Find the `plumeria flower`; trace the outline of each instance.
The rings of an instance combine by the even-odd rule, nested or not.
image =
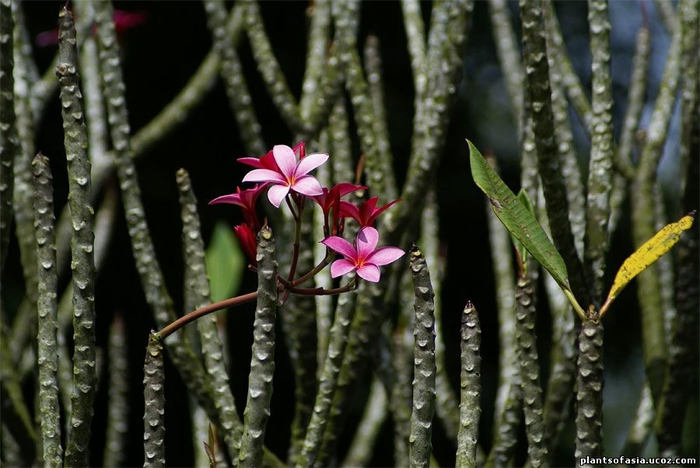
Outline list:
[[[344,216],[351,217],[357,221],[362,226],[373,226],[377,217],[384,211],[400,200],[400,199],[395,200],[377,209],[376,207],[378,196],[373,196],[358,207],[350,202],[344,201],[340,201],[341,212]]]
[[[269,183],[268,199],[275,207],[279,207],[281,203],[291,190],[302,195],[309,196],[321,195],[323,191],[321,185],[315,177],[308,175],[308,173],[322,164],[328,159],[328,154],[314,153],[302,158],[297,162],[294,150],[286,145],[275,145],[272,151],[274,160],[277,165],[275,170],[269,162],[265,167],[252,170],[243,178],[243,182],[258,182]]]
[[[256,258],[257,254],[257,240],[255,235],[247,224],[242,224],[234,226],[234,232],[244,253],[249,257],[253,264],[257,264]]]
[[[378,231],[372,227],[366,226],[360,230],[355,241],[354,245],[342,238],[337,236],[328,237],[321,242],[331,249],[341,254],[345,258],[334,261],[331,267],[331,276],[335,278],[354,271],[362,278],[371,282],[378,282],[381,274],[379,267],[394,262],[406,253],[397,247],[384,247],[376,248],[379,237]]]
[[[234,204],[241,207],[247,224],[255,231],[260,230],[260,223],[257,216],[256,207],[256,201],[266,184],[257,185],[257,183],[254,188],[241,190],[239,186],[236,193],[229,194],[218,197],[210,201],[208,205],[217,204]]]
[[[324,215],[324,229],[327,231],[331,229],[330,220],[332,210],[332,232],[327,232],[326,235],[332,234],[335,235],[342,232],[342,216],[340,212],[340,197],[356,191],[366,189],[367,187],[346,182],[342,182],[337,184],[330,189],[326,187],[322,187],[323,193],[312,197],[315,202],[321,207]]]

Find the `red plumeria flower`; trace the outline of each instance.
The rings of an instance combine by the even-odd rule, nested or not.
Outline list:
[[[260,230],[260,223],[257,216],[256,207],[256,201],[266,184],[257,185],[257,183],[254,188],[241,190],[239,186],[236,193],[229,194],[218,197],[210,201],[208,205],[217,204],[234,204],[241,207],[247,224],[255,231]]]
[[[114,17],[115,29],[118,36],[122,36],[125,32],[146,22],[148,17],[148,13],[144,11],[136,11],[114,10]],[[38,47],[54,46],[58,44],[58,39],[59,33],[58,28],[43,32],[36,36],[36,43]],[[96,31],[96,26],[93,26],[93,35]]]
[[[342,231],[342,220],[340,210],[340,197],[356,191],[366,189],[367,187],[345,182],[337,184],[330,189],[322,187],[323,193],[312,197],[315,202],[321,207],[324,215],[324,229],[327,231],[330,229],[329,218],[332,209],[333,220],[332,232],[325,232],[327,237],[330,234],[336,235]]]
[[[249,257],[255,266],[257,263],[256,259],[257,253],[257,240],[255,235],[251,229],[247,224],[242,224],[234,226],[234,232],[244,253]]]
[[[285,145],[275,145],[272,151],[274,160],[278,167],[274,170],[269,162],[260,164],[267,164],[265,168],[254,169],[243,178],[243,182],[262,182],[271,184],[268,193],[268,199],[275,207],[279,207],[282,201],[291,190],[302,195],[309,196],[321,195],[323,193],[321,185],[315,177],[307,174],[328,160],[328,154],[314,153],[302,158],[297,162],[296,156],[293,149]]]
[[[344,256],[344,258],[334,261],[331,267],[331,276],[335,278],[354,271],[362,278],[371,282],[378,282],[381,274],[379,267],[394,262],[406,253],[397,247],[384,247],[376,248],[379,237],[378,231],[372,227],[366,226],[360,230],[354,244],[350,244],[347,240],[337,236],[331,236],[322,241],[324,245]]]
[[[279,171],[279,167],[274,158],[273,150],[270,150],[268,153],[259,158],[253,157],[249,157],[239,158],[238,161],[244,164],[261,169],[269,169],[275,171]],[[302,160],[305,156],[305,142],[300,142],[291,149]]]
[[[351,203],[346,201],[340,201],[341,212],[344,216],[351,217],[357,221],[362,226],[373,226],[377,217],[384,211],[401,200],[399,199],[393,201],[377,209],[376,207],[378,196],[373,196],[358,207]]]

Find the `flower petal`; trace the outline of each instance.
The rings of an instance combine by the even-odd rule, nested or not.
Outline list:
[[[280,174],[274,171],[267,169],[254,169],[245,175],[241,182],[261,182],[286,183],[286,179]]]
[[[223,204],[221,203],[229,204],[233,204],[241,206],[245,206],[241,199],[240,193],[232,193],[234,194],[229,194],[217,197],[209,202],[209,205],[216,204]]]
[[[297,177],[301,175],[306,175],[312,170],[316,168],[326,162],[329,158],[328,154],[318,153],[314,153],[308,155],[299,161],[298,165],[296,167],[296,173]]]
[[[361,267],[357,269],[357,275],[366,280],[372,282],[378,282],[380,278],[381,274],[379,269],[376,265],[370,264],[366,264]]]
[[[303,195],[310,196],[322,195],[323,191],[322,187],[316,178],[312,176],[303,176],[296,179],[295,183],[291,187],[294,191]]]
[[[356,240],[358,258],[365,259],[374,252],[376,246],[379,238],[378,231],[372,227],[366,226],[360,230],[357,236],[357,242]]]
[[[282,175],[283,176],[288,179],[295,174],[297,163],[295,153],[289,146],[283,145],[275,145],[273,148],[273,154]]]
[[[275,185],[269,188],[268,194],[268,198],[271,204],[278,208],[283,200],[287,195],[289,191],[289,186],[283,185]]]
[[[337,236],[331,236],[321,241],[322,243],[331,249],[339,253],[345,257],[351,260],[357,260],[357,253],[352,245],[346,240],[341,237]]]
[[[380,266],[389,264],[397,260],[403,256],[405,252],[399,248],[387,246],[388,247],[382,247],[374,251],[368,255],[365,259],[365,264],[372,264]]]
[[[244,164],[257,168],[264,168],[264,167],[261,161],[261,158],[253,157],[245,157],[241,158],[238,158],[237,161]]]
[[[333,278],[349,273],[355,269],[355,265],[354,263],[344,259],[339,259],[332,263],[330,271]]]

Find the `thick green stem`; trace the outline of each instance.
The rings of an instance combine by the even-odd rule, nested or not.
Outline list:
[[[461,336],[461,370],[460,379],[461,383],[460,418],[456,459],[456,466],[464,468],[475,468],[477,464],[477,443],[479,431],[479,424],[481,413],[481,356],[480,352],[481,340],[481,327],[477,311],[471,302],[467,302],[462,315]]]
[[[108,406],[106,438],[102,465],[106,467],[124,466],[126,458],[130,410],[129,397],[129,379],[128,343],[123,319],[121,315],[117,315],[110,328],[108,350],[109,369]]]
[[[258,300],[255,313],[251,365],[249,377],[248,395],[244,412],[244,427],[239,455],[239,463],[241,467],[261,467],[263,458],[263,444],[267,422],[269,418],[273,376],[275,367],[274,357],[275,351],[275,327],[277,303],[277,262],[275,258],[275,246],[272,230],[266,226],[259,231],[257,256],[258,266]]]
[[[72,13],[64,7],[59,14],[59,61],[55,71],[59,80],[69,184],[69,204],[73,229],[71,245],[71,267],[73,275],[73,316],[74,338],[73,373],[73,390],[71,396],[71,420],[66,449],[66,463],[71,466],[85,466],[89,465],[88,452],[92,419],[94,412],[93,403],[97,384],[95,332],[95,284],[93,210],[90,200],[91,194],[91,167],[87,151],[87,137],[81,91],[78,85],[76,36]]]
[[[576,442],[575,455],[576,459],[587,457],[592,457],[596,458],[602,456],[602,410],[603,378],[603,327],[599,321],[597,311],[591,308],[588,312],[587,320],[583,322],[579,338],[579,349],[577,387],[576,400],[577,404],[576,425]]]
[[[160,340],[152,336],[149,340],[144,363],[144,403],[145,407],[144,416],[144,467],[165,467],[165,374],[163,358],[163,347]]]
[[[435,343],[434,296],[427,264],[422,253],[416,245],[410,253],[410,266],[413,277],[415,300],[414,335],[415,339],[414,350],[413,408],[411,416],[411,429],[409,439],[409,463],[411,467],[428,467],[432,450],[432,423],[435,407],[435,377],[436,373],[435,354]]]
[[[37,307],[38,315],[37,360],[39,368],[38,386],[39,390],[40,419],[43,450],[43,459],[45,466],[61,466],[62,458],[59,395],[57,378],[58,360],[58,341],[57,298],[56,243],[55,239],[52,178],[48,158],[39,153],[32,163],[35,177],[35,222],[37,235],[38,285],[38,296]]]

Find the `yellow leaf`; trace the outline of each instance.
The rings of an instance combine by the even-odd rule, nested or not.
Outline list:
[[[685,216],[675,223],[672,223],[664,227],[626,259],[618,271],[605,303],[601,308],[600,313],[601,317],[607,310],[611,302],[618,296],[621,291],[630,281],[673,247],[678,241],[682,232],[690,228],[694,222],[695,210],[690,215]]]

